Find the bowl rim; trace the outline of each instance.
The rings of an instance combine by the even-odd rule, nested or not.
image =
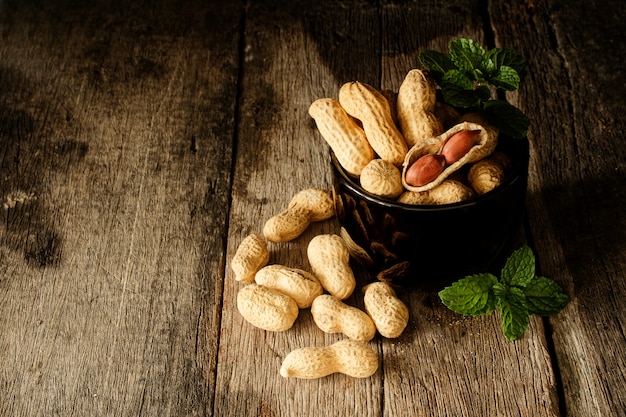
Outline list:
[[[454,203],[433,205],[416,205],[403,203],[375,196],[364,190],[360,185],[356,183],[354,178],[347,174],[337,159],[332,149],[329,150],[331,163],[334,171],[343,179],[343,183],[349,190],[368,202],[384,207],[412,212],[427,212],[456,210],[462,208],[468,208],[478,206],[482,201],[493,198],[493,196],[504,192],[520,180],[520,170],[527,169],[529,157],[529,142],[527,137],[521,139],[513,138],[500,134],[501,138],[507,141],[516,141],[523,142],[522,154],[511,168],[510,172],[505,182],[493,190],[483,194],[464,201]],[[501,145],[501,140],[498,147],[503,146],[504,147],[513,145]]]

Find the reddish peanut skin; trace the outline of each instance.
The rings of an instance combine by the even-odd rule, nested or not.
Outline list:
[[[447,164],[452,164],[460,160],[463,156],[467,154],[471,148],[475,145],[479,137],[480,130],[463,130],[456,133],[449,138],[444,145],[441,153],[444,157]]]
[[[445,166],[445,157],[441,155],[431,154],[427,154],[416,160],[409,168],[406,173],[405,179],[408,185],[417,187],[425,185],[437,178],[443,170]]]

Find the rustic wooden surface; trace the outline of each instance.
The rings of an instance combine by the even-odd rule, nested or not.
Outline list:
[[[626,256],[624,112],[626,48],[622,38],[626,13],[620,2],[492,1],[442,3],[438,1],[232,2],[228,3],[157,0],[148,2],[3,0],[0,4],[0,237],[0,415],[181,416],[613,416],[626,415],[626,311],[624,307]],[[511,344],[502,337],[497,316],[463,318],[442,307],[435,293],[413,292],[400,294],[412,311],[408,330],[395,341],[378,337],[371,342],[381,359],[379,372],[363,381],[337,375],[311,381],[284,379],[277,374],[284,355],[297,347],[328,344],[342,337],[320,332],[305,309],[291,330],[276,334],[251,327],[239,314],[234,303],[239,287],[228,264],[239,242],[287,204],[292,194],[303,188],[331,186],[326,150],[306,109],[315,98],[336,96],[342,82],[357,80],[396,90],[407,71],[418,66],[417,54],[424,49],[445,50],[450,39],[467,36],[489,45],[515,47],[529,60],[529,75],[521,91],[507,97],[531,117],[531,151],[526,238],[536,251],[540,273],[558,281],[573,299],[563,312],[548,319],[534,318],[524,338]],[[292,243],[271,245],[271,262],[307,269],[306,244],[316,234],[338,232],[336,221],[318,222]],[[348,301],[360,306],[359,296]]]

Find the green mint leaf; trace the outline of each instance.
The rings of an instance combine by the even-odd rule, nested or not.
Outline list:
[[[457,69],[453,69],[446,71],[442,79],[442,88],[453,85],[461,89],[468,90],[473,90],[474,85],[472,80],[464,72]]]
[[[485,59],[485,50],[480,44],[470,39],[460,38],[459,39],[453,40],[449,43],[450,57],[453,63],[454,63],[458,69],[470,71],[477,68],[482,68],[482,64]]]
[[[522,289],[526,297],[529,313],[544,316],[552,315],[561,311],[569,301],[568,295],[564,293],[561,287],[554,281],[544,277],[537,276],[532,280]]]
[[[528,133],[528,129],[530,125],[530,120],[518,109],[514,106],[502,100],[490,100],[483,103],[483,107],[480,113],[490,124],[497,128],[503,133],[515,138],[525,138]]]
[[[521,80],[516,70],[508,66],[501,66],[493,76],[488,80],[492,85],[499,89],[510,91],[516,90],[519,88]]]
[[[518,340],[523,335],[527,328],[529,323],[529,314],[525,296],[521,289],[513,287],[509,288],[505,298],[500,301],[500,314],[502,322],[502,327],[505,337],[510,341]]]
[[[449,70],[444,75],[440,83],[441,85],[441,90],[444,101],[453,106],[457,107],[466,108],[479,105],[483,100],[484,90],[476,91],[472,80],[466,76],[466,74],[458,70]]]
[[[421,51],[419,55],[419,60],[424,67],[429,70],[435,80],[439,83],[444,74],[448,71],[456,68],[454,64],[448,55],[435,51]]]
[[[485,75],[487,79],[491,79],[496,72],[497,72],[498,68],[493,60],[489,58],[485,58],[482,63],[481,66],[482,71]]]
[[[501,282],[510,286],[525,287],[535,276],[535,258],[531,248],[525,245],[513,252],[507,260],[504,267],[503,267],[500,279]]]
[[[496,67],[499,68],[503,66],[507,66],[513,68],[518,74],[521,80],[523,80],[526,74],[527,68],[526,60],[515,50],[507,48],[494,48],[486,52],[487,58],[493,61]]]
[[[481,95],[475,90],[468,90],[460,88],[455,85],[444,85],[442,88],[442,94],[445,102],[454,107],[467,108],[478,106],[481,102]]]
[[[497,307],[499,307],[502,301],[505,300],[508,294],[509,290],[509,286],[500,282],[498,282],[493,285],[492,290],[496,299],[496,303]]]
[[[438,294],[443,304],[456,313],[469,316],[473,316],[490,313],[496,309],[496,300],[491,290],[492,286],[497,283],[497,278],[490,274],[486,273],[484,274],[472,275],[459,280],[439,292]]]

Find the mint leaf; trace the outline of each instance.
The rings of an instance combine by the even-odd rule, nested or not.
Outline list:
[[[523,80],[526,74],[527,68],[526,60],[515,50],[508,48],[494,48],[486,52],[486,57],[492,60],[497,68],[504,66],[512,67],[518,74],[521,80]]]
[[[502,299],[499,305],[503,331],[505,336],[510,342],[518,339],[523,335],[527,328],[529,323],[529,313],[524,294],[521,289],[513,287],[509,288],[505,298]]]
[[[441,81],[441,90],[443,99],[450,105],[457,107],[465,108],[474,106],[480,104],[480,97],[473,91],[473,82],[465,74],[458,70],[450,70],[445,73]]]
[[[515,138],[523,138],[527,137],[530,120],[518,109],[514,106],[504,101],[498,100],[491,100],[484,102],[483,107],[480,113],[490,124],[497,128],[503,133]]]
[[[419,60],[422,65],[427,69],[428,69],[438,83],[440,82],[444,74],[448,71],[456,68],[449,56],[449,55],[434,51],[421,51],[419,55]]]
[[[505,101],[493,99],[489,86],[498,90],[511,91],[518,89],[527,71],[526,61],[517,51],[507,48],[494,48],[486,51],[479,43],[467,38],[459,38],[449,42],[449,54],[440,53],[435,51],[424,51],[419,54],[419,60],[429,71],[441,89],[441,97],[444,102],[454,107],[468,111],[478,111],[491,124],[504,134],[514,138],[527,138],[530,121],[520,110]]]
[[[492,290],[496,299],[497,306],[499,307],[500,303],[504,300],[505,300],[508,295],[510,287],[507,285],[500,282],[497,282],[497,283],[493,285]]]
[[[523,246],[511,254],[503,269],[500,281],[494,276],[488,273],[467,276],[439,292],[439,297],[446,306],[457,313],[470,316],[492,313],[496,308],[500,310],[503,333],[510,342],[521,338],[528,326],[530,314],[543,315],[550,315],[555,314],[562,310],[570,300],[557,283],[547,278],[535,275],[535,258],[529,246]]]
[[[522,246],[522,247],[514,251],[511,256],[507,259],[505,266],[503,267],[500,279],[501,282],[510,286],[525,287],[535,276],[535,258],[531,249],[527,246]]]
[[[475,89],[473,81],[462,72],[458,70],[449,70],[444,75],[440,83],[442,95],[445,101],[449,104],[456,107],[467,108],[479,105],[483,101],[488,99],[491,94],[490,90],[485,86],[481,86]]]
[[[497,283],[497,278],[489,273],[469,276],[460,280],[440,291],[438,294],[443,303],[450,309],[459,314],[470,316],[474,316],[482,314],[487,314],[495,310],[496,306],[496,300],[491,290],[492,286]]]
[[[496,88],[511,91],[518,89],[521,81],[519,76],[516,70],[508,66],[501,66],[494,75],[489,80]]]
[[[489,58],[485,58],[482,63],[481,66],[482,71],[486,76],[487,79],[491,79],[496,72],[497,72],[498,68],[496,64],[493,60]]]
[[[482,69],[481,65],[485,58],[485,50],[480,44],[470,39],[462,38],[454,40],[449,43],[450,57],[453,63],[461,70],[470,71],[476,69]]]
[[[455,107],[465,108],[469,108],[480,105],[485,92],[485,88],[481,88],[476,90],[470,89],[470,90],[461,88],[455,85],[448,85],[444,84],[442,91],[442,95],[447,103]]]
[[[463,72],[457,69],[453,69],[446,71],[442,79],[442,88],[453,86],[466,90],[473,90],[473,81]]]
[[[561,311],[569,301],[569,297],[565,294],[560,286],[552,280],[544,277],[537,276],[527,284],[523,289],[527,301],[529,313],[544,316],[552,315]]]

